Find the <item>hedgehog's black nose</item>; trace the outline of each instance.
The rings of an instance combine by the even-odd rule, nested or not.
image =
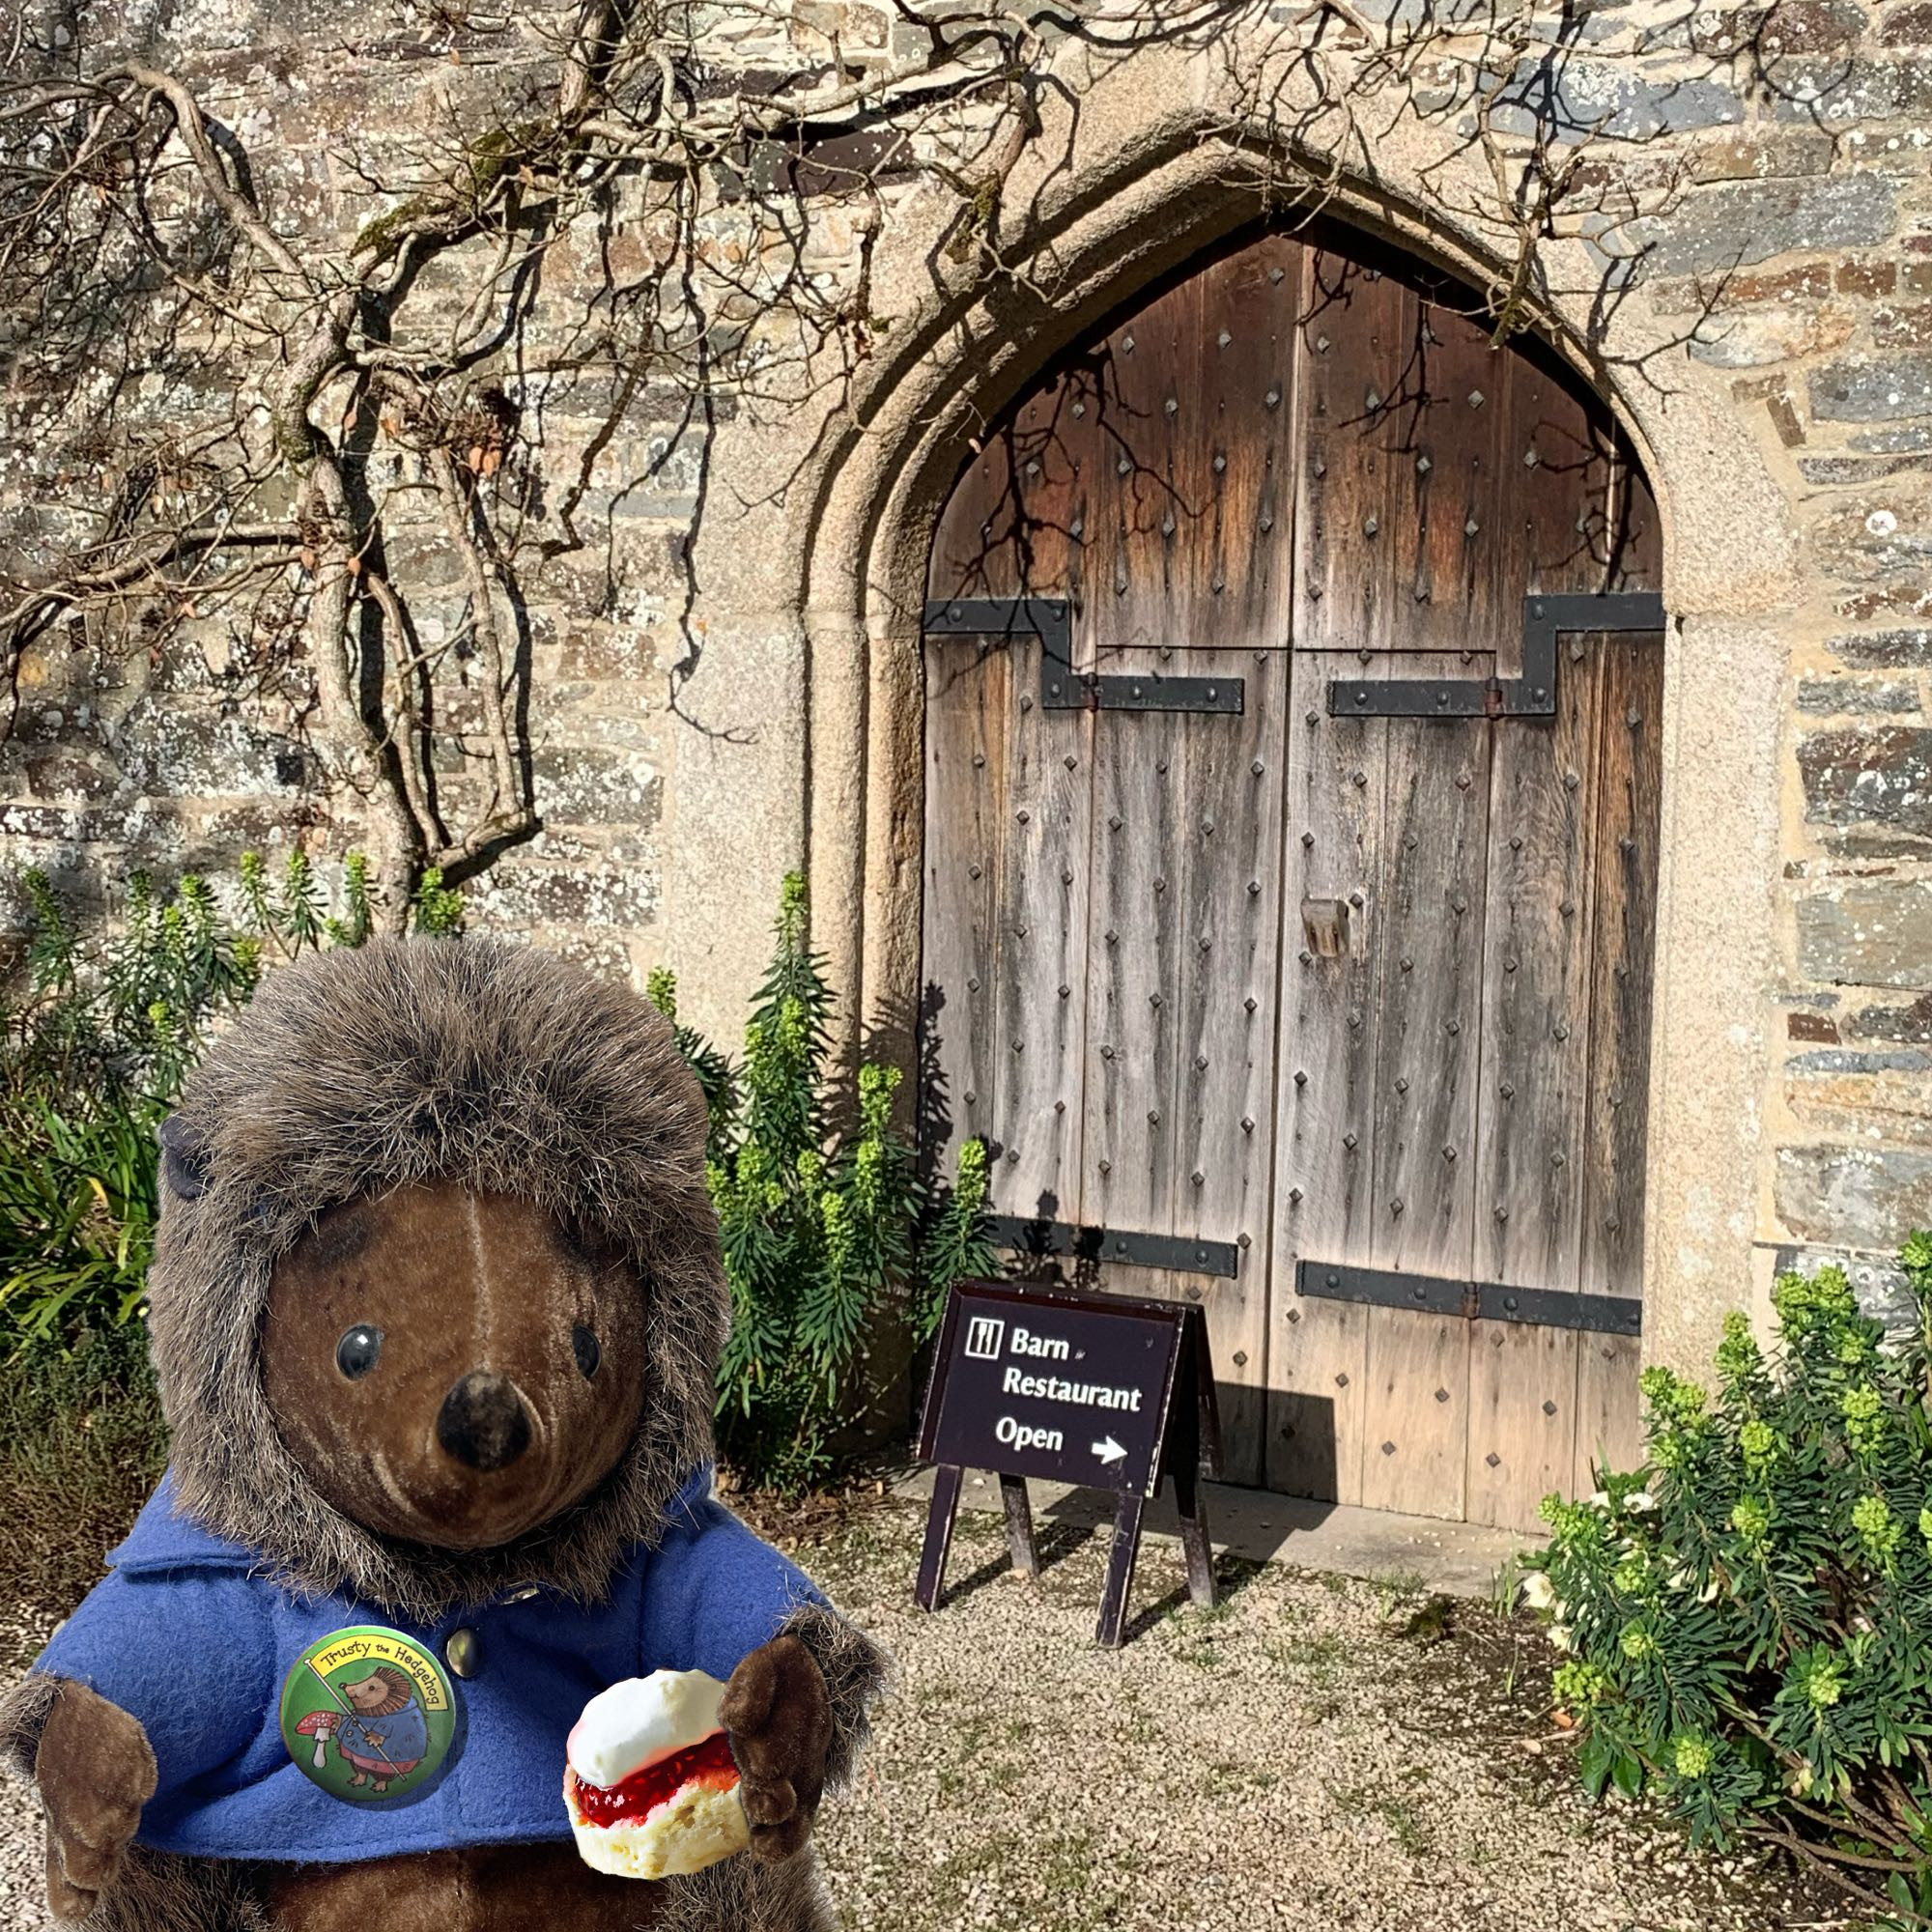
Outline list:
[[[526,1405],[514,1381],[490,1372],[471,1372],[453,1384],[441,1405],[437,1423],[438,1441],[448,1454],[472,1468],[492,1472],[513,1463],[528,1448],[531,1432]]]

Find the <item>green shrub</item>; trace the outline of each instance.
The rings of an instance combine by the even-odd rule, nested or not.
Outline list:
[[[142,873],[131,879],[122,927],[112,938],[81,934],[43,875],[29,872],[22,881],[32,911],[25,985],[0,1022],[0,1318],[11,1331],[10,1355],[23,1344],[125,1322],[141,1304],[156,1209],[155,1133],[212,1021],[245,1001],[259,972],[259,945],[229,928],[205,882],[189,876],[171,894],[156,893]]]
[[[782,886],[775,954],[746,1030],[744,1059],[737,1067],[676,1019],[675,979],[667,971],[651,976],[650,996],[671,1022],[705,1093],[710,1110],[709,1182],[720,1219],[734,1315],[720,1379],[718,1425],[721,1453],[749,1480],[790,1492],[823,1479],[835,1465],[834,1444],[862,1368],[864,1343],[880,1311],[901,1299],[917,1339],[929,1333],[949,1285],[965,1274],[990,1271],[994,1258],[983,1237],[984,1150],[976,1144],[962,1154],[956,1186],[930,1190],[919,1179],[913,1151],[892,1125],[899,1069],[867,1064],[859,1070],[856,1123],[843,1135],[832,1132],[833,1094],[827,1071],[828,1024],[835,999],[807,937],[809,915],[804,879],[793,873]]]
[[[1526,1592],[1567,1658],[1554,1673],[1554,1695],[1579,1726],[1581,1776],[1591,1790],[1653,1791],[1687,1821],[1693,1839],[1724,1846],[1743,1834],[1774,1841],[1912,1923],[1932,1920],[1932,1425],[1925,1395],[1932,1316],[1932,1236],[1914,1235],[1900,1258],[1921,1311],[1917,1332],[1895,1344],[1861,1311],[1840,1268],[1782,1276],[1775,1290],[1779,1343],[1767,1360],[1742,1314],[1726,1318],[1714,1395],[1658,1366],[1643,1372],[1648,1461],[1636,1473],[1607,1474],[1594,1498],[1545,1503],[1552,1542],[1531,1564]]]
[[[331,915],[306,854],[296,849],[276,874],[257,853],[241,857],[239,923],[225,916],[209,883],[190,873],[166,893],[136,871],[116,923],[82,931],[42,872],[28,871],[20,881],[31,911],[23,980],[0,1015],[0,1359],[26,1344],[127,1321],[142,1305],[157,1204],[155,1133],[212,1030],[247,1003],[268,958],[364,941],[374,926],[366,865],[356,854],[345,863],[340,916]],[[431,872],[418,890],[413,916],[419,931],[449,932],[460,924],[461,900]]]

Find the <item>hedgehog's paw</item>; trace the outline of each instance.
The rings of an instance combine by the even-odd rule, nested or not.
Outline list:
[[[113,1883],[146,1803],[156,1789],[157,1774],[156,1758],[139,1719],[81,1684],[64,1682],[39,1742],[34,1767],[46,1820],[46,1884],[49,1906],[57,1918],[76,1919],[86,1918],[99,1893]]]

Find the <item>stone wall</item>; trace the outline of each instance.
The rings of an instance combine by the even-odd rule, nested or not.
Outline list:
[[[473,920],[633,971],[672,963],[697,1023],[730,1036],[755,977],[781,872],[810,865],[834,964],[879,1010],[915,991],[918,744],[901,647],[930,487],[890,484],[842,511],[854,421],[927,412],[900,445],[938,475],[964,451],[970,412],[1011,392],[1057,340],[1239,213],[1229,187],[1211,219],[1154,192],[1187,144],[1291,130],[1301,154],[1271,184],[1284,218],[1314,169],[1340,169],[1339,207],[1472,272],[1500,273],[1515,236],[1484,195],[1491,156],[1468,142],[1478,84],[1504,170],[1565,141],[1589,150],[1546,240],[1537,311],[1612,398],[1648,454],[1665,522],[1674,663],[1665,936],[1690,934],[1692,956],[1665,958],[1652,1273],[1659,1349],[1692,1357],[1781,1257],[1840,1250],[1879,1259],[1910,1226],[1932,1224],[1932,27],[1924,0],[1802,0],[1741,10],[1629,1],[1566,11],[1506,6],[1474,15],[1531,25],[1514,74],[1419,63],[1399,115],[1386,66],[1352,54],[1353,108],[1309,107],[1283,47],[1314,28],[1298,7],[1256,7],[1148,49],[1043,36],[1045,132],[1014,164],[1005,259],[1075,229],[1106,182],[1138,207],[1112,262],[1075,275],[1069,255],[1001,295],[943,255],[962,205],[953,183],[911,172],[805,213],[801,261],[828,298],[865,287],[876,360],[853,383],[712,399],[672,367],[610,417],[611,372],[570,364],[573,320],[662,243],[623,204],[553,256],[533,327],[497,375],[521,412],[516,462],[547,517],[576,482],[585,542],[526,572],[531,752],[543,830],[472,885]],[[242,847],[300,841],[336,859],[361,836],[357,803],[328,789],[305,739],[314,684],[298,646],[209,631],[187,651],[111,653],[75,622],[20,663],[18,720],[0,756],[0,856],[103,893],[133,864],[223,870]],[[89,11],[72,23],[104,61],[124,42],[175,64],[249,144],[260,195],[285,228],[332,247],[372,213],[365,180],[403,132],[505,97],[545,60],[541,34],[488,35],[445,14],[196,1],[166,13]],[[723,6],[707,17],[720,74],[837,59],[848,75],[910,57],[918,30],[867,0],[793,0],[775,12]],[[40,399],[12,393],[0,485],[17,498],[37,472]],[[461,620],[461,585],[436,593],[437,539],[423,527],[418,627],[430,642]],[[700,249],[728,264],[745,232],[726,198],[699,222]],[[918,154],[974,153],[972,130],[920,120]],[[1413,0],[1372,0],[1358,11],[1399,37],[1426,16]],[[1091,125],[1054,117],[1092,95]]]

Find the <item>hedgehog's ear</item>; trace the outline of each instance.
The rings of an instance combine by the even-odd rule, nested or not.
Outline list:
[[[209,1152],[201,1138],[177,1115],[169,1115],[160,1124],[158,1135],[161,1151],[160,1171],[167,1189],[179,1199],[193,1201],[207,1192]]]

